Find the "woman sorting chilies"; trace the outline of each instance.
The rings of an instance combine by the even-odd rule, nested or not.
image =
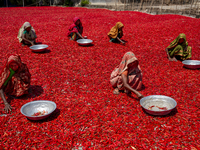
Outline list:
[[[0,75],[0,94],[5,106],[4,110],[8,113],[12,108],[10,104],[7,101],[5,97],[4,93],[9,96],[19,97],[25,94],[28,94],[28,90],[30,85],[31,75],[26,65],[27,64],[22,63],[19,55],[10,55],[7,60],[5,66],[4,66]]]
[[[23,47],[25,45],[35,45],[36,43],[36,41],[35,41],[37,37],[35,33],[35,30],[34,29],[29,22],[25,22],[19,30],[17,38],[18,38],[20,43],[22,43]]]
[[[191,58],[191,53],[192,49],[189,45],[188,47],[188,43],[186,39],[186,35],[182,33],[172,42],[171,43],[166,49],[167,55],[169,60],[171,61],[175,61],[179,60],[181,61],[186,60]]]
[[[110,42],[116,43],[120,43],[121,42],[123,44],[125,44],[125,42],[121,40],[121,39],[123,35],[123,30],[124,26],[121,22],[117,22],[115,26],[111,28],[110,32],[108,34],[109,39],[110,37]]]
[[[76,16],[73,20],[73,24],[72,25],[71,24],[67,33],[67,36],[70,37],[70,40],[74,40],[75,41],[79,39],[84,39],[84,37],[82,35],[83,31],[83,27],[81,22],[79,18],[77,17]]]
[[[114,70],[111,74],[110,81],[114,89],[113,93],[115,94],[119,94],[120,91],[124,92],[128,94],[128,93],[132,92],[137,95],[138,99],[139,98],[145,97],[139,92],[137,91],[142,90],[143,85],[142,84],[142,75],[141,68],[140,68],[138,60],[132,52],[127,52],[123,57],[121,62]]]

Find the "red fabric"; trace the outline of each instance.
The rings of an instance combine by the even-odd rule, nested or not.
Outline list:
[[[74,23],[72,25],[71,24],[67,33],[67,37],[68,36],[72,33],[75,32],[79,32],[81,35],[83,31],[81,30],[83,29],[81,21],[80,20],[80,24],[78,27],[75,23],[79,20],[81,19],[77,17],[76,16],[73,20]],[[78,28],[75,28],[76,27]]]
[[[10,55],[8,58],[6,63],[3,69],[2,70],[0,78],[0,87],[1,89],[3,85],[9,76],[10,74],[9,66],[11,62],[14,62],[18,64],[19,66],[18,70],[17,70],[4,89],[5,93],[16,96],[20,96],[28,93],[28,89],[30,85],[30,82],[31,76],[28,69],[26,65],[21,62],[21,59],[19,55]]]

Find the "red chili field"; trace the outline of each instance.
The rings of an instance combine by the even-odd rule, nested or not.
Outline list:
[[[28,67],[31,74],[31,85],[29,95],[16,99],[9,99],[13,109],[11,113],[5,115],[3,100],[0,101],[0,149],[111,149],[171,149],[194,150],[200,149],[200,134],[199,130],[200,126],[200,70],[192,70],[183,68],[182,62],[169,62],[166,55],[165,48],[181,33],[185,33],[187,38],[188,43],[192,48],[192,59],[200,60],[200,20],[198,19],[177,15],[151,15],[139,12],[125,11],[112,11],[104,9],[71,8],[63,7],[34,7],[18,8],[0,8],[0,49],[1,53],[0,60],[0,70],[3,67],[9,54],[21,54],[21,59]],[[143,73],[143,83],[146,88],[140,92],[145,96],[152,95],[165,95],[174,98],[177,102],[177,108],[166,116],[151,116],[144,112],[140,105],[139,100],[133,93],[130,97],[124,93],[117,95],[113,95],[109,79],[112,71],[120,62],[124,54],[129,51],[133,51],[138,59]],[[39,121],[31,121],[21,114],[20,109],[24,104],[36,100],[49,100],[54,101],[57,105],[57,109],[49,118]],[[37,42],[49,45],[47,53],[33,53],[27,45],[23,47],[18,41],[17,36],[19,29],[25,21],[30,22],[37,34]],[[66,36],[68,28],[72,23],[72,19],[76,16],[80,17],[84,28],[83,35],[93,40],[93,46],[87,47],[81,47],[76,42],[72,41]],[[124,24],[124,34],[123,39],[127,42],[125,46],[118,44],[110,43],[107,34],[109,31],[119,20]]]

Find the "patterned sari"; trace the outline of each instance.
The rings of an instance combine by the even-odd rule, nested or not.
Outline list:
[[[118,42],[117,38],[116,40],[117,37],[122,38],[123,34],[123,33],[122,29],[121,31],[117,30],[122,27],[124,27],[124,26],[121,22],[117,22],[115,26],[111,28],[110,32],[108,34],[109,39],[110,37],[111,42]]]
[[[25,22],[20,29],[18,33],[17,39],[18,38],[20,43],[23,42],[25,43],[23,44],[31,44],[27,42],[22,40],[22,35],[25,34],[25,38],[31,41],[32,42],[34,42],[37,37],[35,33],[35,31],[33,27],[31,26],[29,22]],[[25,30],[29,27],[31,27],[31,30],[29,32]]]
[[[111,74],[110,81],[112,86],[115,88],[117,87],[120,90],[124,90],[123,81],[122,83],[122,78],[121,76],[124,71],[128,70],[128,83],[133,89],[140,90],[142,89],[142,74],[141,69],[139,65],[136,67],[129,68],[128,65],[136,61],[138,61],[133,52],[127,52],[123,57],[121,62],[119,66],[117,66]]]
[[[190,46],[188,46],[188,43],[186,39],[186,35],[182,33],[172,42],[171,43],[167,48],[169,54],[171,58],[175,57],[179,59],[180,60],[185,60],[191,58],[191,52],[192,50]],[[183,43],[179,43],[180,38],[181,39],[184,39],[184,42]]]
[[[4,67],[0,75],[0,90],[2,87],[6,94],[16,96],[16,97],[20,96],[24,94],[28,94],[28,89],[30,85],[31,76],[27,67],[24,63],[21,62],[21,59],[19,55],[11,55],[8,59],[5,66]],[[17,71],[13,74],[12,73],[12,77],[10,79],[11,70],[9,66],[12,62],[13,62],[17,63],[19,67]],[[6,86],[5,84],[6,81]]]
[[[74,23],[72,25],[71,24],[67,33],[67,36],[71,37],[72,40],[78,40],[80,37],[75,33],[79,32],[82,36],[83,31],[83,27],[81,22],[79,18],[77,17],[76,16],[73,20]],[[80,23],[77,27],[76,23],[79,19]]]

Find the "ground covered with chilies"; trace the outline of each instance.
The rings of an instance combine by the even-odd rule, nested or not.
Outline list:
[[[139,12],[123,11],[116,12],[103,9],[69,8],[61,7],[31,7],[27,8],[0,8],[0,68],[1,70],[9,54],[21,54],[22,61],[26,63],[32,76],[30,91],[30,95],[15,99],[9,99],[10,103],[13,108],[12,112],[6,115],[3,111],[4,106],[2,100],[0,103],[0,149],[51,149],[122,149],[200,149],[199,117],[200,91],[200,70],[191,70],[183,68],[182,62],[169,62],[166,54],[165,49],[170,43],[174,39],[181,33],[185,33],[189,44],[192,48],[192,59],[200,59],[200,20],[193,18],[177,15],[151,15]],[[152,95],[165,95],[174,98],[177,102],[177,109],[173,110],[169,115],[163,117],[159,116],[155,117],[147,114],[143,111],[135,94],[128,96],[124,93],[117,95],[112,94],[113,89],[110,84],[109,80],[111,72],[120,62],[123,55],[128,51],[132,51],[138,59],[143,73],[143,81],[145,89],[140,92],[145,96]],[[57,105],[57,110],[47,119],[40,121],[31,121],[26,119],[20,112],[20,108],[25,104],[35,100],[49,100],[54,101]],[[25,21],[29,21],[36,31],[38,37],[36,41],[49,45],[47,53],[32,53],[28,46],[22,47],[17,38],[18,30]],[[69,26],[75,16],[80,17],[84,28],[83,36],[86,36],[94,41],[92,47],[84,47],[78,46],[76,42],[70,41],[66,35]],[[127,45],[116,44],[110,43],[107,34],[112,26],[120,20],[124,25],[124,35],[123,39],[127,41]]]

